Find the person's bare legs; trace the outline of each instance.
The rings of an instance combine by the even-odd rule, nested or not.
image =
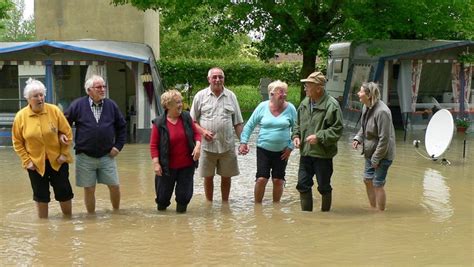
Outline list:
[[[66,201],[60,202],[60,207],[64,216],[70,217],[72,214],[72,200],[70,200]]]
[[[88,213],[92,214],[95,213],[95,201],[96,203],[95,196],[95,184],[94,186],[88,187],[84,187],[84,199],[86,208]]]
[[[385,210],[386,200],[386,194],[383,186],[379,187],[374,187],[375,192],[375,196],[377,205],[377,207],[380,211],[384,211]]]
[[[48,218],[48,203],[44,202],[36,202],[38,217],[42,219]]]
[[[273,202],[280,202],[283,193],[284,187],[284,183],[286,182],[282,179],[278,179],[274,178],[272,179],[273,185]]]
[[[207,200],[212,202],[213,200],[213,193],[214,189],[213,176],[208,176],[210,177],[204,177],[204,185],[205,195]]]
[[[265,191],[266,185],[268,183],[268,179],[263,177],[259,177],[255,183],[254,192],[255,203],[262,203]]]
[[[108,185],[109,190],[110,194],[110,199],[114,210],[119,210],[120,206],[120,201],[121,197],[120,186],[118,185]]]
[[[223,202],[227,202],[229,199],[230,192],[231,186],[231,177],[221,177],[221,190],[222,200]]]
[[[372,208],[376,208],[376,197],[375,192],[372,181],[371,179],[364,179],[364,181],[366,188],[368,198],[370,205]]]

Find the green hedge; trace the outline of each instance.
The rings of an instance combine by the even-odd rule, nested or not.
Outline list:
[[[235,93],[239,103],[242,113],[251,113],[258,105],[262,100],[262,96],[260,93],[258,86],[244,85],[235,85],[228,88]],[[294,85],[290,85],[288,89],[288,93],[287,100],[288,101],[295,105],[295,107],[298,107],[300,103],[300,86]],[[191,95],[183,94],[185,104],[185,108],[189,108],[191,106],[193,97],[201,88],[199,88],[192,91]],[[248,118],[249,116],[244,115],[245,118]]]
[[[234,61],[229,60],[189,59],[177,59],[175,60],[161,60],[157,62],[164,85],[166,89],[173,87],[177,84],[183,84],[188,82],[195,88],[208,86],[207,77],[207,73],[209,69],[216,66],[220,67],[224,70],[226,77],[226,85],[230,87],[232,85],[253,85],[258,86],[260,78],[267,77],[275,80],[279,79],[290,84],[299,84],[299,73],[301,69],[301,63],[292,63],[272,64],[259,61],[242,60]]]
[[[241,86],[236,86],[228,88],[235,93],[239,102],[240,107],[243,112],[250,112],[254,110],[258,104],[262,101],[262,97],[258,88],[252,86],[245,85]],[[293,86],[289,86],[287,100],[295,105],[295,107],[298,107],[300,102],[300,87],[295,85],[291,85]]]

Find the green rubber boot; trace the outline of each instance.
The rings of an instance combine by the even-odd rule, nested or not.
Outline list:
[[[300,199],[301,207],[302,211],[313,211],[313,205],[312,190],[305,192],[300,192]]]
[[[179,213],[185,213],[187,209],[187,205],[177,204],[176,208],[176,212]]]
[[[330,192],[322,195],[321,210],[321,211],[326,212],[330,211],[332,199],[332,192]]]

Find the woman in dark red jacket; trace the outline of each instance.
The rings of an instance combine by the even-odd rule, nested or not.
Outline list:
[[[176,90],[169,90],[162,94],[161,99],[161,104],[165,110],[165,114],[160,116],[154,120],[150,140],[150,149],[155,175],[155,184],[157,209],[162,212],[171,204],[170,200],[172,196],[174,188],[176,187],[175,193],[177,202],[176,211],[180,213],[185,213],[193,194],[193,180],[195,167],[200,155],[201,137],[194,124],[188,112],[183,110],[182,95]]]

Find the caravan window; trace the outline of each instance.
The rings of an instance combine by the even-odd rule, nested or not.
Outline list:
[[[431,107],[433,103],[433,98],[440,103],[453,103],[452,77],[451,70],[452,64],[446,63],[423,63],[422,70],[420,80],[417,103],[430,104],[426,107]],[[418,108],[421,109],[425,108],[425,106],[419,105]]]
[[[342,73],[343,71],[343,61],[345,60],[341,59],[335,59],[333,64],[334,72],[335,73]]]
[[[363,82],[365,82],[369,81],[370,74],[372,70],[372,65],[356,64],[354,67],[352,75],[351,84],[348,102],[349,108],[357,110],[361,110],[362,109],[362,105],[359,100],[357,93],[358,93]]]
[[[333,73],[333,59],[328,59],[328,63],[327,70],[328,77],[326,78],[331,79],[332,79]]]

